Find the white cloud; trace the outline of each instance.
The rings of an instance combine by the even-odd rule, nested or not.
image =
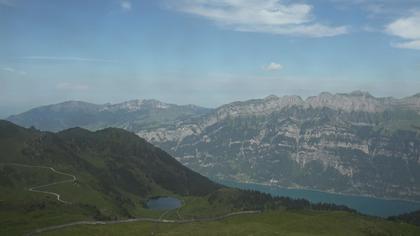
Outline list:
[[[412,12],[410,16],[404,17],[398,19],[386,26],[386,32],[393,35],[398,37],[406,41],[391,44],[395,47],[410,49],[416,49],[420,50],[420,11],[415,11],[417,12]]]
[[[420,12],[414,12],[411,16],[398,19],[387,26],[387,32],[388,32],[394,35],[407,39],[420,39]]]
[[[24,56],[26,57],[21,57],[18,59],[29,60],[36,60],[55,61],[65,61],[92,62],[117,62],[114,60],[102,59],[96,58],[92,58],[74,57],[61,57],[43,56]]]
[[[294,3],[286,4],[278,0],[181,0],[174,2],[168,2],[168,6],[173,9],[186,13],[206,18],[214,22],[223,27],[239,31],[260,32],[284,35],[289,35],[313,37],[321,37],[334,36],[348,33],[347,27],[343,26],[336,27],[326,25],[316,22],[313,13],[313,6],[301,3]]]
[[[56,85],[56,88],[62,90],[81,91],[84,91],[89,89],[89,86],[82,84],[63,83],[61,83]]]
[[[383,30],[380,29],[370,25],[365,25],[364,27],[363,25],[361,29],[366,32],[373,33],[378,33],[378,32],[382,33]]]
[[[327,2],[332,3],[337,9],[346,10],[353,8],[357,8],[364,11],[364,12],[368,13],[368,17],[372,18],[372,17],[376,18],[378,17],[383,18],[383,17],[387,18],[391,16],[401,15],[401,13],[407,11],[405,10],[416,8],[418,5],[418,0],[328,0]]]
[[[274,62],[271,62],[271,63],[265,66],[263,66],[263,70],[268,71],[275,71],[280,70],[284,67],[282,65]]]
[[[2,70],[7,72],[11,72],[11,73],[15,72],[15,69],[14,69],[10,67],[3,67]]]
[[[415,49],[420,50],[420,39],[418,40],[408,41],[400,43],[393,43],[391,44],[393,47],[407,49]]]
[[[125,11],[131,11],[132,7],[132,5],[131,1],[125,0],[121,1],[120,4],[121,8]]]
[[[1,70],[5,72],[15,74],[24,75],[28,74],[24,71],[20,70],[10,67],[2,67]]]

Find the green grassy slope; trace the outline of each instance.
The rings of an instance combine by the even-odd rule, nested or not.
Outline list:
[[[237,216],[220,221],[183,224],[130,223],[117,225],[85,226],[80,226],[54,231],[44,233],[43,235],[59,235],[63,236],[70,235],[147,235],[252,235],[286,235],[290,236],[321,235],[329,235],[333,236],[346,235],[358,236],[359,235],[420,235],[420,228],[410,225],[393,223],[382,220],[363,217],[351,213],[341,212],[301,211],[273,211],[257,215],[249,215]]]
[[[96,132],[91,132],[77,128],[61,132],[56,134],[29,129],[22,128],[6,121],[0,121],[0,235],[13,235],[27,232],[36,228],[79,220],[100,220],[123,219],[142,216],[156,217],[161,214],[144,208],[144,204],[149,197],[159,195],[186,196],[195,197],[204,196],[221,187],[216,184],[183,166],[163,151],[149,144],[135,135],[119,129],[108,129]],[[31,187],[38,186],[68,179],[69,177],[55,173],[46,168],[33,168],[11,165],[9,163],[18,163],[37,166],[45,166],[52,167],[59,171],[77,176],[77,181],[54,185],[39,189],[60,194],[62,199],[72,204],[65,204],[58,202],[55,196],[47,194],[27,191]]]

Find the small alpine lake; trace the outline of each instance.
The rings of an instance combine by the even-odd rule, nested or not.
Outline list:
[[[363,214],[382,217],[386,217],[410,212],[420,210],[420,202],[397,200],[390,200],[364,196],[343,195],[341,194],[330,193],[312,190],[298,189],[287,188],[275,186],[271,186],[259,184],[247,183],[241,183],[223,180],[215,180],[224,185],[241,189],[253,190],[268,193],[274,196],[283,196],[295,199],[306,199],[314,203],[319,203],[321,202],[347,206],[356,210]]]
[[[178,208],[182,206],[182,202],[178,199],[173,197],[165,196],[156,196],[158,197],[153,197],[148,200],[146,204],[147,206],[147,208],[154,210],[169,210]]]

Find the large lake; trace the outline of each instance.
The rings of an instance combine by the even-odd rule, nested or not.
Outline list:
[[[172,197],[154,197],[156,198],[152,198],[147,201],[147,206],[149,209],[158,210],[164,210],[175,209],[181,207],[182,205],[181,201],[176,198]]]
[[[309,190],[295,189],[291,189],[274,186],[269,186],[256,184],[240,183],[228,181],[216,180],[218,182],[224,185],[241,189],[256,190],[262,192],[269,193],[274,196],[286,196],[292,198],[303,198],[315,203],[323,202],[326,203],[333,203],[339,205],[345,205],[358,211],[364,214],[376,216],[385,217],[420,210],[420,203],[400,200],[388,200],[369,197],[343,195]]]

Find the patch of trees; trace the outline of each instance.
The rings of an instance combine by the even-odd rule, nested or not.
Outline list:
[[[399,222],[403,222],[420,226],[420,211],[416,211],[414,212],[403,214],[396,216],[392,216],[388,218],[389,220]]]
[[[307,200],[303,199],[294,199],[287,197],[275,197],[269,194],[263,193],[253,190],[243,190],[235,189],[231,191],[217,191],[213,193],[209,196],[208,200],[210,204],[224,204],[231,205],[233,208],[243,210],[266,210],[289,209],[293,210],[310,209],[315,210],[338,211],[356,212],[355,210],[345,206],[332,204],[328,203],[312,203]]]

